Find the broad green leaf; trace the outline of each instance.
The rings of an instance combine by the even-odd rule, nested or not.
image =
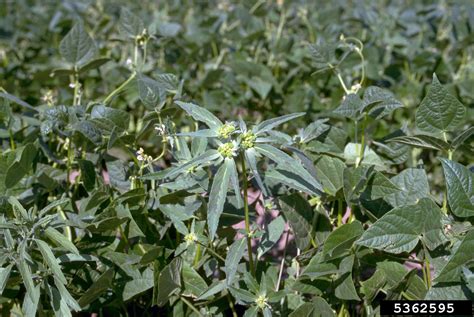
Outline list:
[[[326,300],[321,297],[315,297],[311,299],[311,302],[306,302],[301,305],[288,316],[291,317],[332,317],[337,316],[333,310],[330,305],[326,301]]]
[[[474,230],[470,230],[466,235],[446,264],[435,279],[436,282],[461,282],[461,272],[462,266],[472,262],[474,259]]]
[[[301,250],[306,250],[312,239],[311,235],[312,229],[311,224],[313,212],[307,200],[298,194],[292,194],[290,195],[284,196],[279,199],[280,205],[284,216],[289,223],[295,236],[297,247]]]
[[[363,104],[362,101],[358,95],[352,93],[345,96],[340,106],[333,111],[335,113],[350,119],[358,120],[359,115],[362,108],[363,108]]]
[[[175,101],[175,103],[190,115],[194,120],[202,122],[209,126],[209,128],[213,129],[217,129],[224,124],[215,116],[210,112],[204,108],[199,106],[192,103],[187,103],[179,101]]]
[[[88,160],[84,160],[80,159],[82,160],[78,160],[79,167],[81,171],[81,176],[84,186],[86,190],[91,191],[94,189],[95,185],[96,177],[97,173],[96,173],[94,164],[90,161]]]
[[[430,197],[429,186],[427,175],[423,169],[411,168],[407,168],[397,175],[391,178],[392,183],[402,190],[389,195],[383,198],[394,207],[399,207],[416,203],[420,199]]]
[[[395,142],[425,149],[430,149],[434,150],[447,151],[450,149],[450,145],[444,141],[438,138],[431,136],[425,135],[419,134],[421,135],[409,136],[403,136],[392,138],[385,141],[388,142]]]
[[[383,288],[386,284],[386,278],[385,273],[381,270],[376,270],[374,274],[368,279],[364,281],[360,282],[361,286],[361,293],[365,295],[364,297],[365,301],[369,303],[373,301],[375,297]]]
[[[77,67],[81,67],[91,60],[96,50],[94,42],[87,32],[86,32],[82,23],[77,23],[68,33],[62,40],[60,43],[59,49],[60,53],[65,60]]]
[[[453,139],[452,143],[452,147],[456,149],[457,148],[460,146],[474,134],[474,126],[472,126],[462,132]]]
[[[38,248],[42,255],[44,260],[45,260],[55,277],[56,278],[63,284],[67,284],[67,281],[62,271],[58,261],[54,255],[51,249],[47,243],[41,240],[37,239],[35,239],[36,245],[37,243]]]
[[[232,284],[237,271],[238,265],[243,256],[246,249],[247,243],[247,238],[241,238],[241,239],[234,241],[231,246],[230,245],[225,261],[226,282],[228,286]]]
[[[104,106],[105,105],[97,105],[92,108],[91,114],[91,118],[95,119],[104,120],[106,124],[110,127],[117,126],[123,130],[127,130],[129,128],[130,114],[122,110]]]
[[[345,300],[353,300],[360,301],[360,299],[355,288],[352,276],[352,271],[354,260],[354,255],[350,255],[350,256],[343,258],[340,264],[339,271],[340,276],[336,282],[337,285],[335,289],[335,296],[340,299]]]
[[[370,86],[365,90],[363,98],[363,102],[364,106],[362,111],[365,111],[372,117],[376,120],[380,119],[385,116],[390,114],[396,109],[403,107],[403,104],[395,98],[393,94],[389,91],[385,89],[378,87],[374,86]]]
[[[262,237],[258,246],[257,258],[259,258],[271,249],[279,240],[283,233],[285,229],[285,222],[282,216],[278,216],[278,217],[271,221],[265,229],[264,235]]]
[[[367,181],[373,170],[373,167],[370,167],[361,165],[356,168],[354,167],[346,167],[343,172],[343,186],[344,194],[346,201],[349,205],[357,201],[360,193],[366,185]]]
[[[317,172],[318,177],[322,184],[324,191],[334,197],[338,190],[343,187],[343,173],[345,165],[343,161],[337,158],[325,155],[322,155],[315,163],[315,168]]]
[[[378,169],[382,170],[386,169],[386,165],[380,156],[373,150],[366,146],[362,158],[361,165],[374,165]],[[348,143],[344,150],[344,156],[347,164],[354,164],[359,161],[360,154],[362,145],[359,143]]]
[[[306,276],[313,280],[323,276],[326,276],[338,273],[339,272],[338,268],[334,263],[330,262],[324,262],[322,254],[318,254],[313,257],[301,274],[301,276]]]
[[[386,214],[367,229],[356,244],[397,254],[404,252],[411,252],[420,241],[432,250],[444,242],[444,236],[442,231],[441,218],[442,213],[437,205],[427,198],[422,198],[417,204],[395,208]]]
[[[79,305],[83,308],[87,306],[91,303],[98,299],[100,295],[112,286],[112,282],[114,277],[114,269],[108,269],[94,281],[90,287],[85,291],[83,296],[78,301]]]
[[[309,51],[313,59],[316,64],[316,67],[321,68],[325,68],[332,64],[336,63],[335,53],[336,47],[337,49],[337,44],[332,42],[326,42],[322,43],[317,43],[308,45]]]
[[[354,241],[358,239],[363,233],[363,229],[362,224],[358,221],[354,221],[354,222],[342,225],[335,230],[329,235],[324,244],[323,251],[326,260],[333,259],[345,255],[353,245]]]
[[[299,113],[295,113],[282,116],[266,120],[258,124],[252,129],[254,134],[258,135],[271,130],[279,125],[291,120],[302,116],[306,114],[302,112]]]
[[[463,121],[466,111],[464,106],[442,86],[437,77],[436,74],[433,74],[433,80],[427,94],[416,111],[416,125],[419,130],[422,131],[433,134],[440,134],[455,130]]]
[[[7,284],[13,264],[11,264],[6,267],[0,267],[0,295],[2,294]]]
[[[134,39],[142,34],[142,33],[145,28],[143,21],[128,9],[126,7],[122,7],[120,14],[119,25],[119,31],[128,37]]]
[[[469,169],[458,163],[444,158],[440,158],[443,167],[447,188],[447,194],[448,202],[452,212],[459,217],[469,217],[474,216],[474,178],[473,174]]]
[[[184,263],[182,270],[182,279],[184,287],[183,296],[189,296],[193,298],[196,298],[202,294],[206,291],[208,287],[204,279],[198,274],[194,268]]]
[[[159,274],[157,283],[155,286],[158,290],[155,304],[161,307],[167,303],[170,298],[170,296],[180,289],[182,284],[181,277],[182,262],[183,262],[181,258],[176,258],[166,266],[165,266]]]
[[[100,58],[98,58],[91,61],[86,64],[79,69],[79,73],[83,73],[93,69],[96,69],[103,65],[111,60],[110,58],[102,57]]]
[[[166,90],[156,81],[150,78],[143,75],[139,75],[137,79],[138,90],[140,99],[146,107],[150,110],[156,109],[158,111],[164,106],[164,102],[166,99]]]
[[[401,190],[398,186],[393,183],[386,177],[380,172],[375,172],[371,177],[367,183],[366,188],[364,192],[370,200],[376,200],[398,192]]]
[[[208,222],[209,236],[212,241],[215,236],[217,230],[220,217],[223,211],[224,205],[226,198],[228,190],[232,164],[230,161],[234,159],[226,158],[223,164],[219,168],[214,178],[209,196],[209,201],[207,217]]]
[[[141,274],[140,278],[136,278],[126,283],[123,292],[123,300],[126,301],[137,295],[146,291],[150,289],[154,286],[154,274],[152,269],[148,268]]]
[[[79,254],[79,252],[75,245],[65,236],[62,234],[57,230],[51,227],[48,227],[44,232],[47,237],[57,245],[61,246],[65,249],[72,253],[77,254]]]
[[[21,148],[18,148],[15,152],[15,159],[9,167],[6,172],[5,186],[8,188],[12,188],[32,169],[32,165],[35,158],[37,154],[37,149],[33,144],[29,143]]]
[[[456,284],[450,283],[448,284],[442,284],[433,286],[428,292],[423,300],[472,300],[473,294],[469,294],[466,288],[461,284]]]

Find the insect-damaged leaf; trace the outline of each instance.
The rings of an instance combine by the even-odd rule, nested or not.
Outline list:
[[[464,119],[465,113],[466,111],[464,106],[442,86],[437,77],[434,73],[431,86],[416,112],[416,126],[421,131],[434,134],[441,134],[450,131],[452,131],[460,125]]]
[[[423,198],[417,204],[395,208],[374,223],[362,236],[356,243],[360,245],[396,254],[413,250],[420,240],[431,250],[444,242],[444,236],[442,231],[441,218],[441,211],[437,205],[427,198]]]

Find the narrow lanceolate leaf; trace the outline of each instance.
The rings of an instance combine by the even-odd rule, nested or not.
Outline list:
[[[467,265],[473,261],[474,261],[474,230],[470,230],[466,235],[459,246],[435,279],[436,282],[459,282],[461,279],[461,270],[463,265]]]
[[[226,281],[227,285],[231,285],[233,281],[237,271],[238,265],[243,256],[246,249],[247,242],[246,238],[241,238],[241,239],[234,241],[230,247],[226,257],[225,261]]]
[[[235,162],[233,159],[229,159],[231,160],[226,160],[226,164],[229,164],[230,174],[230,182],[233,190],[234,190],[236,201],[236,207],[238,208],[242,208],[243,206],[243,202],[239,184],[239,181],[237,169]]]
[[[285,170],[275,169],[271,169],[265,173],[265,178],[272,181],[277,184],[282,184],[302,192],[308,193],[308,194],[317,196],[320,195],[320,191],[309,183],[302,177],[292,172]]]
[[[36,314],[38,306],[40,296],[41,292],[40,290],[41,286],[37,285],[34,289],[33,293],[29,292],[27,292],[27,294],[24,298],[24,300],[22,306],[22,311],[26,317],[34,317],[38,314]]]
[[[78,249],[76,247],[67,237],[62,234],[57,230],[51,227],[48,227],[44,232],[47,237],[57,245],[62,246],[62,247],[70,252],[78,255],[79,253]]]
[[[13,264],[11,264],[4,268],[2,267],[0,267],[0,295],[2,294],[7,284]]]
[[[443,167],[447,188],[448,203],[452,211],[456,216],[463,217],[469,217],[474,216],[474,177],[472,172],[464,166],[453,161],[441,157],[441,160]]]
[[[193,298],[196,298],[205,292],[208,288],[207,284],[203,278],[198,274],[194,268],[189,265],[184,264],[182,270],[182,278],[184,286],[183,296],[189,296]]]
[[[362,224],[358,221],[354,221],[354,222],[340,226],[329,235],[324,245],[323,252],[326,259],[331,259],[339,257],[344,255],[348,252],[355,240],[357,240],[363,233],[363,229]]]
[[[420,240],[431,250],[443,243],[445,238],[442,231],[441,218],[442,213],[437,205],[427,198],[423,198],[417,204],[400,207],[393,209],[378,220],[368,229],[356,243],[363,246],[397,254],[404,252],[409,252],[413,250]]]
[[[35,241],[44,259],[54,275],[61,283],[66,284],[67,284],[66,278],[65,277],[58,262],[51,249],[47,243],[41,240],[37,239],[35,239]]]
[[[270,145],[264,144],[260,144],[254,148],[258,151],[258,152],[272,160],[277,163],[279,168],[286,170],[298,175],[313,186],[319,191],[323,191],[322,185],[306,170],[298,160],[293,158],[284,152]]]
[[[33,297],[35,293],[35,287],[30,268],[24,257],[21,257],[19,262],[17,263],[17,267],[21,275],[22,280],[25,287],[30,298],[34,303],[35,299],[34,297]]]
[[[268,195],[266,187],[264,184],[258,171],[257,164],[256,153],[254,148],[250,148],[245,150],[245,157],[251,171],[256,180],[257,184],[265,197],[269,196]]]
[[[202,122],[209,126],[212,129],[217,129],[224,124],[215,116],[210,112],[204,108],[199,106],[192,103],[187,103],[179,101],[175,101],[175,103],[190,115],[194,120]]]
[[[260,258],[264,254],[270,250],[278,241],[282,235],[284,231],[285,227],[284,217],[280,216],[271,221],[270,224],[265,228],[265,232],[259,244],[258,249],[257,257]]]
[[[425,149],[430,149],[435,150],[446,151],[450,149],[450,145],[446,142],[438,138],[426,135],[416,135],[414,136],[402,136],[389,139],[385,142],[395,142],[412,146]]]
[[[89,35],[85,30],[82,23],[78,23],[73,27],[60,43],[59,50],[63,58],[70,63],[80,67],[85,64],[91,60],[95,52],[95,45],[92,39]]]
[[[81,308],[78,303],[72,296],[66,288],[66,287],[63,283],[58,280],[57,276],[54,276],[54,278],[55,284],[61,296],[61,300],[64,301],[71,310],[77,311],[81,310]]]
[[[180,165],[175,168],[173,168],[170,172],[163,175],[159,174],[160,178],[167,177],[172,178],[189,169],[199,165],[206,164],[220,157],[220,155],[218,151],[213,149],[211,149],[187,162]],[[147,179],[154,179],[150,177],[154,174],[149,174]]]
[[[310,205],[305,198],[298,194],[292,194],[280,198],[281,209],[285,217],[288,221],[295,235],[296,242],[297,246],[300,250],[304,250],[310,243],[312,239],[311,234],[312,229],[311,227],[311,223],[313,212]]]
[[[213,240],[218,227],[219,219],[222,213],[228,189],[232,165],[227,161],[232,160],[227,158],[224,162],[219,168],[214,178],[211,189],[209,197],[209,201],[208,212],[207,216],[210,239]]]
[[[290,114],[267,120],[264,121],[258,124],[252,129],[254,134],[258,135],[271,130],[279,125],[296,118],[305,115],[304,111],[299,113],[296,113]]]
[[[416,112],[416,126],[421,131],[434,134],[441,134],[448,131],[452,131],[460,125],[464,119],[466,111],[464,106],[442,86],[435,74],[433,74],[433,79],[432,84],[427,93]]]

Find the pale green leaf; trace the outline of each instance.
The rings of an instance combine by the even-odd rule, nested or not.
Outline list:
[[[190,115],[194,120],[202,122],[209,126],[209,128],[213,129],[217,129],[224,124],[220,120],[206,109],[192,103],[187,103],[179,101],[175,101],[175,103]]]
[[[67,281],[62,271],[58,261],[54,255],[51,249],[47,243],[41,240],[37,239],[35,239],[35,241],[44,259],[54,275],[62,284],[67,284]]]
[[[223,164],[219,168],[214,178],[209,196],[209,201],[207,217],[208,222],[209,236],[212,241],[215,236],[217,230],[220,217],[223,211],[224,205],[226,198],[228,190],[232,164],[230,161],[233,159],[226,158]]]
[[[270,222],[266,228],[265,227],[265,232],[261,239],[261,240],[258,246],[257,258],[260,258],[264,254],[270,250],[278,241],[282,235],[285,229],[285,221],[281,215]]]
[[[247,243],[246,245],[247,239],[242,237],[241,239],[234,241],[230,247],[226,257],[225,262],[226,281],[227,285],[231,285],[233,281],[237,271],[238,265],[243,256],[246,249]]]

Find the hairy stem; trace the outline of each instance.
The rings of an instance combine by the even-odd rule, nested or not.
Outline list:
[[[243,183],[244,205],[245,223],[245,227],[247,235],[247,248],[249,260],[249,265],[250,271],[255,277],[255,269],[253,261],[252,248],[251,241],[250,220],[249,216],[248,195],[248,184],[246,168],[245,159],[244,155],[242,153],[241,157],[242,167]]]
[[[111,100],[111,99],[125,88],[136,76],[136,72],[134,71],[126,81],[124,82],[117,88],[113,91],[105,98],[103,102],[107,105]]]

